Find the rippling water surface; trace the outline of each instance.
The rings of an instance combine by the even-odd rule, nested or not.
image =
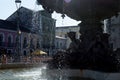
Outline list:
[[[0,80],[48,80],[46,74],[45,76],[44,71],[46,67],[44,65],[43,67],[35,68],[29,68],[25,69],[27,68],[17,69],[12,69],[0,70]]]
[[[13,69],[8,69],[0,70],[0,80],[83,80],[81,79],[80,79],[82,74],[81,75],[81,71],[79,70],[71,70],[67,69],[69,70],[63,70],[59,69],[55,70],[57,69],[51,70],[46,68],[46,65],[41,66],[36,68],[29,68]],[[104,80],[106,79],[101,79],[101,77],[104,77],[104,74],[99,73],[99,75],[97,77],[100,79],[94,79],[97,80]],[[92,77],[95,73],[97,75],[98,73],[93,72],[89,72],[89,74],[86,74],[89,78],[92,74]],[[85,80],[93,80],[91,79],[82,79]],[[79,77],[76,77],[77,76]]]

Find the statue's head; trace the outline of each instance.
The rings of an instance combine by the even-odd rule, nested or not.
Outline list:
[[[76,36],[76,32],[71,31],[73,32],[68,32],[67,34],[70,39],[73,40],[74,40]]]

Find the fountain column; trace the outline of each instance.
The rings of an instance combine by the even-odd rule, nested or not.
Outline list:
[[[88,48],[95,39],[96,39],[97,35],[102,35],[103,34],[102,23],[100,21],[93,19],[85,19],[87,20],[83,20],[82,23],[78,24],[80,25],[80,31],[81,35],[80,38],[82,42],[84,45],[84,47]]]

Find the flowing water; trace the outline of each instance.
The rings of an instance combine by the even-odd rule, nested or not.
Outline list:
[[[0,80],[120,80],[120,73],[104,73],[93,71],[85,70],[81,72],[80,70],[64,70],[66,69],[62,70],[58,69],[51,70],[47,69],[46,65],[42,65],[42,66],[35,68],[26,68],[12,69],[8,69],[0,70]],[[84,75],[84,79],[80,79],[83,78]]]
[[[45,66],[41,66],[43,67],[35,68],[29,68],[15,69],[10,69],[4,70],[0,70],[0,80],[47,80],[46,75],[43,75],[44,70],[43,72],[44,69],[45,71]]]
[[[0,70],[0,80],[68,80],[67,77],[63,79],[63,76],[59,75],[61,74],[56,72],[61,72],[59,70],[55,71],[57,70],[49,70],[45,67],[47,66],[43,64],[42,66],[34,68],[26,68],[12,69],[8,69]],[[54,73],[55,72],[57,73]]]

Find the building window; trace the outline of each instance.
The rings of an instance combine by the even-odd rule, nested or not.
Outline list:
[[[26,48],[27,46],[27,38],[25,36],[23,43],[23,48]]]
[[[40,47],[39,40],[38,38],[37,41],[36,48],[39,48]]]
[[[3,34],[0,34],[0,42],[3,42]]]
[[[3,34],[0,34],[0,42],[3,42]]]
[[[33,38],[30,40],[30,48],[34,49]]]
[[[67,38],[67,34],[65,34],[65,38]]]
[[[12,35],[9,35],[8,38],[8,47],[12,47],[12,42],[13,38]]]
[[[7,53],[10,57],[12,53],[12,50],[7,50]]]
[[[8,47],[11,47],[12,45],[12,37],[10,36],[8,36]]]
[[[15,43],[16,48],[18,45],[19,40],[18,42],[19,39],[18,36],[16,36]]]
[[[26,56],[27,56],[27,52],[24,50],[23,55]]]
[[[60,48],[62,48],[62,43],[60,43]]]
[[[57,41],[56,47],[58,48],[59,47],[59,43]]]
[[[3,34],[0,34],[0,46],[2,46],[4,38]]]

